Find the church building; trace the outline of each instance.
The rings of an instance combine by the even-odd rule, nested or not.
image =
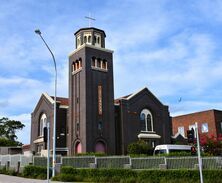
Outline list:
[[[159,144],[163,144],[170,143],[171,139],[171,120],[169,113],[168,106],[163,105],[146,87],[134,93],[114,100],[113,65],[113,51],[105,48],[105,39],[106,35],[104,31],[93,27],[79,29],[75,34],[76,48],[69,56],[69,98],[57,97],[57,117],[56,122],[57,126],[56,141],[56,153],[64,155],[74,155],[78,153],[93,152],[103,152],[107,154],[126,154],[128,145],[133,142],[143,139],[153,147]],[[43,129],[48,121],[50,124],[50,137],[52,137],[53,127],[53,109],[54,97],[44,93],[41,97],[32,114],[31,135],[31,148],[34,153],[43,155],[46,149],[46,144],[43,140]],[[52,149],[52,139],[50,142],[50,149]]]

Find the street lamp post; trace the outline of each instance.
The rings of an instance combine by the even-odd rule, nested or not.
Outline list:
[[[39,35],[42,40],[49,51],[53,59],[55,70],[55,86],[54,103],[54,113],[53,130],[53,152],[52,169],[52,174],[53,178],[55,175],[55,171],[56,155],[56,101],[57,85],[57,71],[55,58],[51,50],[45,41],[41,34],[41,32],[38,28],[36,31],[35,29],[35,33]]]

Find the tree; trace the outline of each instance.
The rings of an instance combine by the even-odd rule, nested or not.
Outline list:
[[[4,141],[4,142],[8,140],[9,142],[8,142],[4,144],[17,144],[20,143],[16,141],[18,137],[16,136],[16,132],[17,130],[21,130],[26,126],[19,121],[11,120],[7,119],[9,118],[4,117],[0,119],[0,138],[2,139],[6,139],[2,141]],[[15,143],[13,143],[13,142],[17,142]],[[9,143],[11,142],[12,142],[12,143]]]
[[[208,155],[219,156],[217,155],[222,155],[222,136],[220,135],[217,137],[216,137],[213,135],[208,136],[204,135],[203,134],[200,138],[200,143],[203,149],[204,153],[207,153]]]
[[[153,151],[153,149],[143,140],[139,140],[139,141],[132,143],[128,145],[127,150],[128,154],[144,154],[151,155]]]

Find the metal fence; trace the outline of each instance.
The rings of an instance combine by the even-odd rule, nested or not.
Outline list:
[[[95,157],[93,156],[80,156],[78,157],[62,157],[62,162],[60,163],[64,166],[71,166],[77,168],[88,168],[91,166],[89,165],[95,163]]]
[[[143,169],[198,169],[198,162],[197,157],[136,157],[132,158],[128,156],[111,156],[103,157],[87,156],[63,157],[59,156],[55,159],[57,159],[57,163],[63,166],[71,166],[77,168],[120,168]],[[21,169],[28,165],[32,163],[37,166],[47,166],[47,159],[46,157],[17,155],[0,155],[0,163],[1,167],[12,168],[16,169]],[[202,159],[203,169],[222,169],[222,157],[203,157]]]
[[[5,167],[7,169],[13,169],[17,171],[22,171],[24,167],[28,165],[33,163],[33,159],[32,156],[26,156],[18,154],[14,155],[0,155],[0,167],[3,168]]]
[[[75,168],[120,168],[143,169],[197,169],[198,167],[198,162],[197,157],[142,157],[132,158],[128,156],[109,156],[105,157],[85,156],[76,156],[74,157],[61,157],[61,166],[71,166]],[[203,157],[202,159],[203,165],[203,169],[222,169],[222,157]],[[42,157],[34,157],[33,159],[34,165],[42,166],[46,166],[46,158]]]

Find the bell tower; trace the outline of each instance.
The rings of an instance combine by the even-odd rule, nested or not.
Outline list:
[[[76,48],[69,56],[69,108],[67,144],[69,151],[69,156],[77,153],[94,152],[104,152],[108,154],[115,154],[115,134],[114,111],[114,98],[113,75],[113,51],[105,48],[105,39],[106,35],[104,31],[93,27],[79,29],[75,34]]]

